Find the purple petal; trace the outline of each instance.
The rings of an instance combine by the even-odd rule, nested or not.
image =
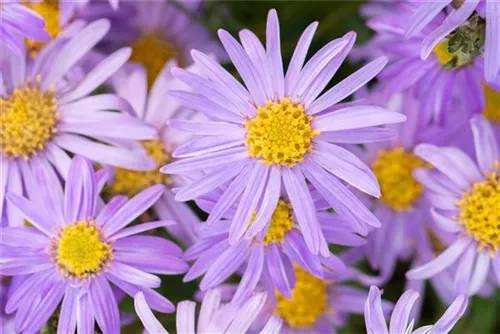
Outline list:
[[[430,23],[451,1],[439,1],[426,3],[422,3],[418,9],[413,15],[410,21],[410,23],[406,31],[405,37],[408,39],[416,35]]]
[[[93,333],[95,328],[95,321],[89,294],[87,293],[82,296],[77,300],[78,304],[77,309],[77,333]]]
[[[220,305],[221,299],[221,291],[222,290],[219,288],[208,290],[203,299],[199,313],[198,322],[198,331],[204,331],[209,325],[213,318],[214,314],[218,309]]]
[[[500,53],[500,4],[498,1],[490,0],[486,2],[486,20],[488,23],[486,24],[485,51],[485,79],[492,83],[500,72],[500,57],[498,56]]]
[[[289,279],[289,272],[292,267],[291,262],[285,257],[281,256],[279,248],[275,244],[271,244],[266,247],[266,261],[265,265],[274,284],[276,289],[287,298],[292,298],[292,290],[295,284],[295,277],[292,269],[292,279]]]
[[[259,281],[260,280],[264,264],[264,247],[261,245],[254,245],[251,250],[248,261],[247,267],[244,273],[233,298],[232,302],[236,304],[240,304],[245,301],[251,296]]]
[[[74,333],[76,328],[77,320],[77,309],[78,297],[79,289],[67,285],[59,316],[59,319],[57,331],[58,334]]]
[[[269,62],[272,73],[271,74],[274,95],[278,97],[284,97],[284,81],[283,64],[281,55],[280,32],[278,17],[275,9],[270,9],[267,20],[266,37],[266,48],[269,59]]]
[[[398,300],[390,318],[390,333],[405,333],[409,323],[411,313],[416,301],[419,297],[419,293],[415,291],[411,290],[406,290],[401,296]]]
[[[126,282],[143,287],[156,288],[160,286],[161,282],[160,278],[154,275],[145,272],[141,270],[126,264],[120,262],[114,261],[110,266],[108,270],[110,274],[114,275]]]
[[[30,317],[29,322],[23,332],[30,333],[34,333],[39,331],[48,320],[54,312],[56,308],[61,300],[64,294],[65,288],[65,284],[54,284],[49,291],[45,294],[38,307],[34,311]]]
[[[147,303],[143,293],[139,291],[134,298],[134,302],[135,310],[146,330],[150,333],[159,333],[157,334],[167,333],[167,332],[152,312]]]
[[[285,237],[285,241],[283,244],[283,250],[285,254],[289,257],[292,262],[298,264],[302,268],[314,275],[321,278],[323,277],[323,269],[318,257],[311,254],[310,250],[309,250],[301,233],[296,230],[291,230]]]
[[[375,286],[371,286],[368,297],[365,303],[365,307],[364,312],[366,329],[368,334],[379,334],[388,333],[388,331],[383,312],[382,307],[382,303],[380,290]]]
[[[141,223],[141,224],[128,228],[123,229],[113,235],[112,240],[116,240],[137,234],[154,229],[156,229],[162,227],[174,226],[178,224],[172,221],[157,221],[155,222]]]
[[[489,252],[485,252],[483,251],[478,254],[475,267],[469,285],[468,295],[472,296],[479,292],[479,291],[483,286],[489,273],[489,271],[491,260]]]
[[[89,288],[90,300],[92,305],[92,309],[95,315],[95,318],[99,326],[102,330],[104,332],[112,334],[118,334],[120,330],[120,325],[118,305],[110,285],[103,275],[93,278]]]
[[[99,213],[96,218],[96,221],[99,226],[103,226],[115,213],[120,208],[129,200],[126,196],[119,195],[121,196],[116,196],[111,199],[102,209]]]
[[[176,321],[177,333],[182,334],[186,334],[195,333],[195,315],[196,303],[189,301],[181,301],[178,305],[176,316]]]
[[[471,126],[474,137],[475,150],[478,163],[482,172],[490,171],[494,169],[494,164],[500,157],[500,148],[498,144],[492,127],[487,120],[480,116],[475,116],[471,121]]]
[[[26,219],[35,227],[49,237],[52,237],[53,233],[54,226],[53,222],[37,209],[34,203],[22,197],[15,194],[7,194],[6,199],[13,205],[21,211]]]
[[[448,308],[446,312],[442,316],[427,333],[430,334],[446,333],[449,332],[464,313],[467,307],[468,301],[467,297],[464,295],[459,295]]]
[[[130,250],[126,252],[123,251],[114,253],[114,258],[115,260],[146,272],[165,275],[176,275],[185,273],[189,269],[189,265],[178,257],[165,254],[166,253],[146,253],[140,250],[136,251]],[[125,280],[131,283],[133,283],[121,276]]]

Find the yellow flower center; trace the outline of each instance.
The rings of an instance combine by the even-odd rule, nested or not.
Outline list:
[[[500,92],[495,90],[491,88],[485,84],[483,84],[483,88],[485,97],[485,108],[483,112],[484,117],[491,121],[496,122],[500,122]]]
[[[141,63],[145,66],[147,73],[148,87],[151,88],[156,78],[168,60],[172,59],[176,59],[180,67],[183,66],[179,50],[176,46],[165,39],[155,34],[147,34],[136,40],[132,45],[132,53],[130,61]]]
[[[279,200],[278,204],[272,216],[269,228],[263,240],[263,244],[266,245],[273,243],[283,242],[286,234],[288,232],[293,229],[293,218],[292,214],[291,205],[287,202],[283,200]]]
[[[305,328],[315,324],[319,318],[329,311],[328,302],[327,282],[324,281],[312,275],[295,265],[294,269],[296,277],[296,285],[292,292],[292,298],[288,299],[276,291],[277,308],[273,310],[275,314],[279,316],[293,328]]]
[[[452,61],[454,57],[454,55],[453,54],[449,52],[448,46],[448,41],[446,38],[444,41],[438,44],[434,47],[433,51],[438,60],[441,65],[445,65]]]
[[[10,95],[5,98],[0,98],[0,135],[1,139],[0,150],[4,155],[15,158],[23,156],[26,160],[32,154],[44,149],[45,145],[57,131],[56,127],[59,116],[57,112],[57,103],[55,90],[53,87],[46,91],[41,91],[40,86],[40,78],[37,78],[36,85],[26,85],[16,89]]]
[[[24,4],[39,14],[45,20],[46,24],[45,28],[49,34],[52,40],[62,31],[62,27],[59,25],[60,13],[58,1],[54,0],[44,0],[38,3],[25,2]],[[38,54],[40,50],[46,43],[44,42],[38,42],[31,40],[27,39],[25,43],[28,51],[30,55],[34,57]]]
[[[460,211],[460,215],[456,219],[464,226],[467,231],[479,244],[479,248],[490,248],[494,255],[500,246],[500,161],[495,162],[495,170],[489,173],[484,181],[475,183],[470,190],[464,193],[462,199],[456,204]]]
[[[274,164],[285,165],[292,167],[295,163],[303,161],[305,155],[312,147],[312,140],[315,136],[319,135],[319,131],[314,131],[311,125],[312,117],[305,114],[303,105],[291,102],[287,97],[278,103],[268,101],[265,107],[259,107],[257,111],[257,115],[244,124],[247,130],[247,134],[245,144],[248,148],[248,154],[252,157],[261,158],[260,162],[270,165]]]
[[[412,172],[417,168],[430,168],[430,165],[424,162],[423,160],[402,148],[396,148],[391,150],[381,150],[372,165],[373,171],[380,185],[382,196],[380,200],[394,210],[399,211],[407,210],[411,209],[413,204],[419,199],[423,191],[423,186],[413,177]]]
[[[74,225],[70,225],[63,228],[59,238],[53,240],[54,248],[53,252],[54,256],[54,261],[57,265],[60,271],[67,277],[75,277],[83,279],[97,275],[106,267],[109,265],[109,261],[113,258],[112,249],[110,245],[103,240],[100,230],[96,227],[92,221],[88,222],[79,221]]]
[[[156,167],[149,171],[137,171],[119,168],[116,168],[113,183],[108,187],[107,191],[113,194],[122,194],[131,197],[137,194],[143,190],[155,184],[167,184],[171,183],[170,176],[160,173],[159,168],[168,163],[170,159],[170,155],[165,149],[163,143],[159,138],[154,140],[141,141],[141,143],[150,158],[151,157],[156,163]]]

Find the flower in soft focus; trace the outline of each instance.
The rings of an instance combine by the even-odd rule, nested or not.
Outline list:
[[[426,59],[440,43],[458,28],[465,26],[470,26],[470,20],[471,16],[477,16],[482,22],[480,36],[464,34],[459,36],[462,41],[461,50],[456,51],[463,51],[474,44],[484,42],[484,55],[485,59],[484,72],[485,76],[488,81],[494,81],[500,74],[500,2],[493,0],[444,0],[429,2],[413,1],[418,3],[418,9],[411,18],[407,27],[406,36],[411,37],[421,34],[424,38],[422,42],[420,54],[422,59]],[[437,16],[443,16],[444,20],[437,25],[427,30],[424,28]],[[450,9],[446,15],[443,10]]]
[[[250,328],[257,318],[265,304],[266,298],[264,293],[256,294],[247,300],[243,305],[239,306],[232,304],[221,305],[221,293],[220,289],[214,289],[207,292],[204,297],[202,302],[197,324],[195,315],[196,307],[196,303],[189,301],[182,301],[177,305],[176,324],[177,333],[246,333]],[[156,334],[167,333],[167,332],[151,311],[145,298],[143,293],[139,292],[134,299],[135,309],[141,320],[147,332]],[[264,328],[260,333],[267,334],[280,333],[282,322],[278,317],[271,317]]]
[[[141,291],[153,308],[162,312],[174,312],[175,305],[151,289],[160,287],[161,279],[153,274],[182,274],[189,268],[182,258],[182,250],[175,244],[163,238],[137,235],[142,232],[175,223],[167,221],[151,222],[124,228],[158,200],[164,191],[164,186],[158,185],[148,188],[129,200],[122,196],[115,197],[105,206],[99,205],[99,194],[108,176],[106,171],[95,173],[89,161],[77,156],[72,161],[64,191],[58,183],[56,174],[49,168],[37,165],[32,172],[38,192],[31,201],[12,193],[7,195],[9,202],[20,210],[32,227],[2,227],[0,244],[2,245],[0,272],[7,276],[27,275],[9,297],[6,306],[6,313],[16,312],[16,330],[28,333],[38,332],[54,312],[62,299],[58,328],[59,333],[74,333],[76,326],[79,333],[94,333],[94,319],[104,333],[118,333],[120,327],[119,310],[110,282],[132,297]]]
[[[49,40],[50,36],[45,27],[46,24],[43,18],[35,12],[29,9],[22,4],[17,3],[21,1],[13,0],[0,0],[0,15],[2,25],[0,31],[0,42],[19,56],[23,51],[24,38],[28,38],[30,42],[43,42]]]
[[[455,239],[449,247],[433,260],[407,273],[407,278],[412,279],[430,278],[446,269],[458,261],[456,267],[458,272],[453,282],[455,292],[474,295],[485,286],[489,274],[493,272],[500,283],[500,204],[500,148],[492,128],[488,121],[477,115],[471,121],[476,153],[476,163],[467,155],[455,147],[438,147],[428,144],[421,144],[416,148],[415,153],[435,168],[430,170],[416,170],[415,177],[425,186],[426,196],[432,207],[431,213],[438,227],[447,232],[454,233]]]
[[[406,2],[396,2],[393,4],[382,7],[379,12],[370,16],[367,25],[377,33],[374,38],[357,52],[357,57],[371,59],[373,53],[383,52],[389,57],[390,63],[384,71],[377,77],[381,83],[381,89],[387,97],[409,89],[422,104],[422,124],[435,123],[444,125],[449,123],[453,124],[459,115],[458,109],[469,117],[475,114],[482,113],[491,120],[500,119],[500,110],[499,106],[500,90],[499,82],[485,83],[483,71],[484,61],[480,46],[467,48],[468,54],[460,52],[464,47],[459,43],[465,43],[469,40],[460,36],[465,35],[478,39],[484,28],[484,23],[480,17],[476,15],[470,18],[468,25],[461,26],[448,35],[442,36],[439,44],[435,45],[427,59],[420,59],[418,50],[425,34],[441,24],[445,19],[445,13],[438,13],[423,29],[421,33],[416,34],[410,39],[406,39],[405,30],[411,17],[417,10],[416,5]]]
[[[284,188],[308,248],[315,254],[320,253],[327,257],[330,253],[316,216],[312,197],[306,179],[338,213],[352,221],[354,231],[364,235],[381,224],[373,215],[347,188],[339,179],[373,196],[380,197],[380,190],[374,174],[355,155],[333,143],[358,143],[371,141],[372,133],[378,131],[380,125],[403,122],[406,117],[377,106],[344,104],[336,105],[372,79],[386,64],[386,58],[377,59],[318,97],[342,63],[354,43],[355,35],[351,33],[329,43],[319,51],[303,66],[307,51],[317,25],[312,23],[301,36],[285,76],[281,57],[278,18],[275,10],[271,10],[267,22],[266,49],[249,29],[240,32],[243,47],[227,31],[219,30],[219,36],[233,63],[246,84],[246,88],[218,64],[198,50],[192,53],[195,62],[209,78],[203,77],[179,68],[171,70],[175,77],[189,85],[196,92],[174,91],[169,92],[185,105],[203,113],[213,120],[203,122],[176,120],[168,122],[173,127],[198,136],[172,153],[174,157],[184,158],[163,167],[161,172],[171,174],[188,174],[201,171],[206,173],[179,189],[175,199],[182,201],[195,199],[221,186],[226,188],[213,209],[209,220],[216,221],[239,199],[229,230],[229,241],[233,245],[245,235],[255,211],[264,219],[253,223],[265,230],[280,199],[280,188]]]
[[[124,46],[129,46],[133,49],[130,61],[144,65],[147,71],[148,87],[152,87],[157,75],[161,72],[165,63],[170,60],[176,60],[178,65],[184,67],[192,63],[190,55],[191,49],[196,48],[210,54],[214,54],[220,58],[226,58],[223,50],[207,29],[193,19],[193,15],[197,15],[203,5],[203,1],[186,1],[180,0],[173,5],[173,1],[127,1],[122,3],[118,11],[110,11],[108,5],[96,1],[91,3],[82,14],[82,18],[94,19],[98,17],[109,18],[113,24],[109,33],[105,38],[101,50],[108,53]]]
[[[242,279],[233,298],[233,303],[240,303],[246,300],[252,293],[259,283],[264,283],[271,299],[277,290],[283,295],[291,298],[295,283],[295,276],[293,272],[293,264],[298,264],[307,272],[319,278],[325,279],[346,269],[341,260],[331,252],[328,256],[313,255],[308,248],[297,223],[297,214],[292,209],[290,202],[286,198],[281,198],[271,216],[264,219],[258,215],[252,218],[245,238],[230,246],[229,237],[230,223],[226,220],[221,220],[210,225],[200,226],[197,231],[199,240],[186,250],[184,260],[196,260],[184,278],[184,281],[191,281],[204,274],[199,286],[202,291],[216,287],[232,275],[242,272]],[[353,232],[349,223],[337,215],[326,211],[319,211],[315,214],[327,243],[348,246],[359,246],[365,243],[364,239]],[[269,225],[266,229],[259,228],[258,223]],[[321,200],[317,200],[315,206],[321,206]]]
[[[171,188],[183,183],[178,177],[166,175],[159,172],[159,168],[173,159],[171,155],[172,151],[187,141],[190,136],[168,126],[166,122],[170,118],[197,119],[204,119],[203,115],[183,107],[165,92],[168,89],[185,86],[173,78],[170,72],[176,61],[172,60],[165,64],[164,68],[156,78],[154,85],[148,91],[147,82],[147,75],[143,67],[139,66],[121,71],[114,75],[111,82],[116,94],[129,102],[132,107],[132,115],[136,118],[143,121],[156,129],[156,135],[154,139],[141,141],[138,150],[144,150],[149,157],[155,162],[155,166],[146,171],[140,171],[123,168],[115,168],[113,179],[105,190],[112,195],[124,195],[131,197],[150,186],[157,184],[165,184],[168,188],[154,207],[154,212],[162,219],[178,221],[183,223],[172,227],[169,231],[181,240],[189,244],[196,239],[191,229],[199,220],[196,215],[186,204],[175,201]]]
[[[414,329],[415,323],[412,317],[412,310],[415,303],[419,297],[418,293],[412,290],[408,290],[403,293],[396,304],[390,318],[389,330],[387,327],[385,318],[383,312],[381,298],[381,291],[375,286],[371,286],[368,298],[366,301],[364,311],[367,334],[411,333],[417,334],[440,334],[449,332],[464,313],[467,307],[468,301],[465,295],[459,295],[435,324]]]
[[[75,83],[66,81],[67,75],[88,51],[98,43],[109,28],[109,22],[101,20],[84,27],[69,40],[55,40],[45,47],[37,58],[32,60],[27,57],[8,53],[2,66],[0,80],[0,104],[2,111],[0,118],[0,142],[2,189],[0,196],[0,218],[5,213],[9,226],[20,226],[24,224],[21,214],[9,204],[4,205],[4,194],[8,192],[19,194],[36,190],[31,179],[26,176],[26,170],[33,165],[51,165],[66,179],[70,162],[68,153],[81,155],[98,163],[138,170],[149,170],[154,166],[152,161],[146,157],[143,152],[134,152],[126,147],[133,140],[155,139],[157,135],[156,130],[128,114],[130,106],[124,99],[112,94],[89,95],[123,65],[130,56],[130,49],[124,48],[113,53]]]

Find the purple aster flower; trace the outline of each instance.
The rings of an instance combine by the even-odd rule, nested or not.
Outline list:
[[[471,18],[469,25],[459,27],[454,31],[441,37],[440,43],[431,48],[429,56],[424,59],[419,58],[420,45],[425,37],[426,33],[439,26],[446,18],[444,12],[438,14],[431,20],[427,21],[422,31],[408,40],[405,35],[405,30],[411,17],[417,10],[416,6],[406,2],[397,2],[390,6],[382,7],[379,13],[368,20],[367,25],[378,33],[363,49],[357,51],[356,56],[371,58],[371,53],[384,52],[390,59],[390,65],[377,77],[381,81],[383,93],[388,97],[395,93],[410,89],[417,99],[424,102],[422,109],[424,123],[430,123],[446,124],[454,121],[457,116],[456,106],[467,106],[464,111],[470,116],[482,112],[490,118],[500,118],[498,110],[498,102],[500,91],[498,84],[492,83],[485,84],[483,71],[484,61],[479,47],[468,53],[461,53],[461,47],[460,43],[464,41],[458,37],[467,34],[476,39],[481,34],[483,23],[477,15]]]
[[[311,24],[301,37],[285,76],[280,52],[279,25],[276,11],[271,9],[267,23],[267,39],[266,50],[252,32],[243,29],[240,34],[243,47],[227,31],[219,30],[219,36],[231,59],[246,84],[247,89],[218,64],[201,52],[193,51],[194,62],[208,75],[208,79],[182,69],[173,69],[174,76],[189,85],[196,92],[170,91],[185,105],[203,113],[212,120],[205,122],[170,120],[170,126],[199,136],[173,152],[174,157],[185,158],[161,168],[162,173],[185,174],[202,171],[206,174],[180,188],[175,198],[180,201],[195,199],[221,186],[225,188],[209,218],[209,222],[217,221],[238,199],[239,204],[234,214],[229,232],[229,242],[234,244],[244,236],[254,212],[260,217],[253,224],[263,228],[278,204],[282,186],[290,202],[307,245],[313,253],[329,256],[328,246],[316,217],[313,201],[306,179],[319,192],[338,213],[353,220],[356,232],[366,235],[371,228],[381,225],[367,208],[363,206],[339,179],[373,196],[380,196],[380,190],[375,177],[368,167],[351,153],[333,143],[349,143],[370,142],[381,130],[380,125],[405,121],[405,117],[377,106],[344,104],[336,104],[370,81],[386,64],[386,58],[377,59],[318,97],[351,49],[356,36],[351,33],[326,45],[303,66],[307,51],[318,23]]]
[[[406,30],[406,36],[412,37],[422,32],[424,37],[421,46],[420,54],[422,59],[426,59],[437,45],[452,32],[463,24],[468,24],[470,19],[471,15],[478,15],[484,22],[483,30],[485,65],[483,70],[487,81],[494,81],[500,73],[500,2],[495,0],[443,0],[428,2],[429,3],[412,0],[419,4],[418,10],[414,13]],[[440,15],[445,18],[440,24],[427,31],[424,29],[435,17]]]
[[[133,297],[141,291],[152,308],[162,312],[174,312],[175,306],[152,289],[160,287],[161,279],[153,274],[182,274],[188,269],[188,265],[181,259],[182,251],[177,245],[163,238],[137,235],[142,232],[175,223],[167,221],[151,222],[124,228],[158,200],[164,191],[164,186],[158,185],[148,188],[129,200],[122,196],[113,197],[103,208],[98,208],[98,196],[108,176],[106,172],[94,173],[91,163],[83,158],[77,156],[72,160],[64,192],[52,169],[36,166],[33,172],[38,193],[31,201],[12,193],[6,196],[11,204],[18,208],[33,227],[2,227],[0,271],[3,275],[11,276],[26,275],[22,282],[10,296],[6,305],[6,313],[16,312],[16,328],[18,332],[34,333],[38,331],[53,313],[62,300],[58,329],[59,333],[73,333],[77,327],[79,333],[93,333],[95,320],[104,333],[118,333],[120,326],[118,305],[109,282]]]
[[[420,144],[414,152],[423,159],[433,165],[433,170],[417,170],[414,175],[425,186],[426,194],[432,208],[431,213],[439,229],[455,234],[455,240],[438,256],[431,261],[406,273],[408,279],[423,279],[432,277],[456,263],[456,274],[453,281],[454,291],[474,296],[484,286],[491,271],[500,283],[500,226],[496,222],[500,221],[500,148],[492,128],[488,122],[479,115],[470,120],[474,138],[477,163],[456,147],[438,147],[428,144]]]
[[[203,51],[223,58],[227,57],[220,46],[215,40],[208,30],[193,19],[192,15],[198,15],[205,1],[180,0],[174,4],[170,1],[127,1],[122,3],[118,11],[110,10],[109,4],[98,1],[93,2],[81,13],[81,17],[90,20],[103,17],[111,19],[112,27],[102,44],[101,50],[106,54],[120,47],[128,46],[132,48],[131,62],[141,63],[146,67],[149,87],[153,84],[156,77],[161,71],[166,62],[173,59],[177,61],[178,65],[184,67],[192,63],[189,52],[195,47]],[[177,8],[183,6],[184,9]]]
[[[239,304],[246,300],[256,288],[259,282],[264,284],[269,296],[273,301],[275,290],[291,299],[296,280],[293,269],[293,264],[298,264],[306,271],[313,275],[322,279],[336,275],[346,269],[341,260],[335,255],[331,253],[327,256],[321,256],[312,254],[306,244],[301,230],[297,222],[298,213],[293,211],[290,201],[283,196],[279,201],[271,216],[262,222],[257,214],[251,221],[250,226],[244,238],[233,245],[230,244],[230,221],[224,219],[214,223],[210,227],[205,224],[197,229],[198,241],[187,250],[184,259],[189,260],[196,260],[184,278],[184,281],[190,281],[204,275],[199,287],[202,291],[216,287],[225,281],[230,275],[241,273],[242,279],[234,295],[233,302]],[[346,246],[358,246],[366,243],[363,238],[354,233],[349,223],[334,213],[317,210],[315,216],[328,243]],[[215,204],[217,199],[205,199],[199,201],[202,208],[210,212],[209,206]],[[328,205],[318,197],[315,206]],[[228,219],[235,219],[231,215],[236,210],[235,205],[228,214]],[[259,222],[266,224],[264,228],[258,226]]]
[[[412,310],[419,296],[417,292],[410,290],[405,291],[396,304],[390,318],[390,324],[388,330],[383,312],[381,297],[381,291],[375,286],[371,286],[368,299],[366,300],[364,312],[367,334],[411,333],[416,334],[435,334],[448,333],[464,313],[467,307],[468,301],[465,295],[458,296],[438,321],[434,324],[414,329],[415,321],[412,317]]]
[[[27,174],[27,169],[34,165],[52,165],[64,179],[67,177],[70,159],[67,152],[80,155],[99,163],[139,170],[149,170],[154,166],[154,162],[147,158],[143,152],[134,152],[129,148],[134,140],[154,139],[157,135],[156,130],[138,119],[130,116],[130,105],[123,99],[113,94],[89,95],[123,65],[130,56],[130,49],[124,48],[112,54],[91,70],[79,82],[68,84],[67,74],[101,39],[110,26],[106,20],[101,20],[84,27],[68,40],[62,39],[54,40],[43,49],[35,60],[8,53],[2,67],[0,79],[0,103],[2,108],[0,133],[1,137],[0,152],[1,175],[0,208],[0,218],[5,214],[9,226],[20,226],[24,224],[21,214],[9,204],[4,205],[4,194],[8,192],[19,194],[25,192],[37,191]]]
[[[23,53],[24,46],[23,45],[25,38],[40,42],[49,40],[50,36],[45,29],[45,21],[42,17],[22,4],[19,4],[20,0],[0,0],[0,13],[2,24],[0,28],[0,42],[8,48],[15,52],[18,56]]]
[[[246,303],[238,307],[233,304],[221,305],[221,293],[220,289],[214,289],[207,292],[204,297],[202,302],[197,324],[195,316],[196,307],[196,303],[189,301],[183,301],[178,304],[176,318],[176,328],[178,333],[245,333],[252,325],[259,315],[266,302],[266,297],[264,293],[256,294],[247,300]],[[167,332],[153,314],[150,309],[143,293],[139,292],[135,297],[135,308],[146,330],[150,333],[160,334]],[[279,333],[283,322],[278,317],[271,317],[264,328],[260,333],[265,334]]]
[[[145,150],[147,154],[157,164],[147,171],[139,171],[122,168],[115,169],[113,180],[106,189],[106,192],[114,195],[119,194],[131,197],[150,186],[157,184],[163,184],[169,187],[154,206],[154,211],[161,219],[168,220],[181,221],[184,223],[172,227],[169,231],[187,244],[191,244],[196,239],[191,228],[200,221],[192,210],[184,203],[180,203],[175,200],[171,188],[181,185],[183,181],[177,176],[165,175],[159,172],[159,168],[172,160],[171,152],[186,141],[190,136],[168,126],[166,122],[170,118],[197,119],[206,119],[203,115],[183,107],[175,100],[164,92],[168,89],[184,87],[182,83],[178,82],[170,73],[171,68],[176,64],[173,59],[166,64],[156,79],[154,84],[148,92],[146,72],[142,66],[136,66],[125,69],[115,74],[111,81],[117,95],[127,100],[132,107],[132,112],[134,117],[143,121],[157,130],[155,139],[142,141],[139,150]]]

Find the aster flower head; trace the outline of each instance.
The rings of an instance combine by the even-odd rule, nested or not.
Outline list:
[[[462,50],[466,50],[466,46],[472,46],[476,43],[484,41],[484,55],[485,59],[484,72],[486,80],[493,81],[500,75],[500,58],[498,55],[500,51],[500,2],[492,0],[441,0],[427,3],[418,1],[418,9],[412,17],[406,31],[406,36],[411,37],[421,33],[426,37],[422,41],[420,53],[422,59],[426,59],[432,52],[434,48],[440,44],[446,37],[460,26],[471,24],[471,17],[475,16],[475,20],[481,20],[478,35],[461,34],[462,43],[469,43],[463,46]],[[439,15],[443,15],[446,18],[438,25],[429,30],[425,30],[426,25]]]
[[[178,333],[246,333],[255,321],[259,315],[266,302],[266,297],[264,293],[255,294],[246,301],[243,305],[239,306],[232,304],[221,305],[221,289],[212,289],[205,294],[202,302],[197,324],[195,316],[196,307],[196,303],[189,301],[183,301],[178,304],[176,318],[176,328]],[[161,324],[155,317],[151,311],[143,295],[140,291],[135,297],[135,308],[147,332],[156,334],[167,333]],[[271,317],[264,328],[260,333],[264,334],[279,333],[283,322],[277,317]]]
[[[0,194],[0,215],[5,214],[10,226],[23,226],[22,216],[9,204],[4,205],[4,193],[9,192],[19,194],[35,190],[26,170],[31,166],[40,164],[53,166],[65,180],[67,176],[70,160],[67,152],[81,155],[98,163],[138,170],[147,170],[153,167],[153,162],[145,156],[143,152],[134,152],[128,148],[134,140],[154,139],[157,131],[143,122],[129,115],[130,105],[118,96],[111,94],[89,95],[112,75],[126,62],[130,55],[130,49],[124,48],[110,55],[92,69],[77,82],[68,82],[67,77],[76,64],[99,42],[109,29],[109,22],[102,20],[81,27],[72,38],[54,40],[42,49],[39,56],[35,60],[8,52],[1,73],[0,80],[1,130],[0,160],[2,172],[2,190]]]
[[[438,147],[427,144],[419,145],[415,151],[418,156],[433,165],[434,170],[417,170],[414,175],[425,187],[426,195],[432,207],[431,214],[440,230],[455,234],[455,239],[441,254],[427,263],[408,272],[407,279],[423,279],[432,277],[455,264],[456,274],[453,282],[454,292],[475,295],[484,287],[490,272],[496,274],[496,278],[500,282],[500,210],[500,148],[493,129],[486,119],[476,115],[471,121],[476,153],[476,161],[455,147]]]
[[[434,324],[414,329],[415,322],[411,315],[413,307],[419,297],[418,293],[412,290],[405,291],[396,304],[390,318],[389,330],[387,327],[385,318],[382,311],[381,292],[376,286],[372,286],[365,304],[365,311],[364,311],[367,334],[409,333],[420,334],[435,334],[448,333],[464,313],[467,307],[468,301],[465,295],[458,296],[448,308],[441,318]]]
[[[475,114],[482,113],[490,119],[500,118],[498,104],[500,93],[498,83],[485,81],[483,72],[484,62],[480,45],[462,46],[466,41],[480,39],[484,26],[479,16],[473,16],[468,24],[461,26],[441,37],[439,43],[430,48],[428,56],[424,60],[419,57],[419,47],[427,34],[446,20],[445,12],[439,12],[430,20],[426,20],[421,32],[414,34],[408,40],[405,34],[409,21],[418,11],[418,6],[411,2],[395,2],[370,17],[366,24],[378,34],[358,52],[358,57],[370,59],[374,49],[387,55],[390,59],[390,64],[378,77],[381,83],[381,89],[387,97],[409,89],[422,104],[423,124],[433,123],[439,125],[454,124],[456,117],[461,117],[457,110],[466,114],[469,118]],[[436,1],[434,5],[442,2]],[[466,38],[462,35],[471,36]]]
[[[200,51],[192,51],[193,60],[209,78],[203,77],[182,69],[173,69],[172,74],[192,88],[194,93],[183,91],[170,91],[180,102],[207,115],[212,121],[204,122],[173,120],[168,124],[176,128],[199,136],[173,152],[174,156],[183,158],[162,168],[162,173],[185,174],[201,171],[205,174],[179,189],[175,198],[182,201],[197,198],[221,186],[225,188],[207,222],[217,221],[235,202],[239,201],[229,232],[230,243],[234,244],[244,236],[253,214],[258,211],[254,224],[263,228],[278,204],[282,186],[290,202],[307,245],[313,254],[329,255],[327,244],[316,217],[312,196],[306,180],[341,214],[355,221],[356,231],[366,235],[370,229],[381,225],[339,179],[373,196],[380,196],[380,191],[373,172],[351,153],[332,143],[369,142],[384,124],[403,122],[406,117],[377,106],[342,104],[335,105],[372,79],[385,66],[386,58],[377,59],[323,94],[318,98],[352,47],[355,37],[353,32],[326,45],[303,66],[317,23],[311,24],[301,37],[285,76],[281,57],[278,18],[275,10],[271,10],[267,22],[266,49],[249,29],[240,32],[242,46],[227,31],[219,30],[219,36],[233,63],[245,82],[246,88],[218,64]]]
[[[24,48],[23,44],[25,38],[33,41],[42,42],[49,40],[50,36],[45,27],[46,23],[42,17],[16,0],[2,0],[0,3],[0,13],[2,22],[2,26],[0,32],[0,42],[18,55],[22,54]]]
[[[120,322],[118,306],[109,282],[133,297],[141,291],[152,307],[160,312],[174,312],[175,306],[152,289],[160,287],[160,278],[152,274],[182,274],[188,269],[188,265],[181,259],[182,251],[177,245],[163,238],[137,235],[142,232],[175,223],[167,221],[150,222],[127,228],[125,227],[157,201],[164,191],[164,186],[158,185],[148,188],[129,200],[122,196],[113,197],[109,203],[100,208],[98,198],[100,192],[109,175],[105,170],[95,173],[89,160],[76,156],[72,161],[64,192],[52,170],[41,166],[34,168],[33,175],[39,194],[30,200],[12,193],[7,195],[8,200],[23,213],[24,217],[33,227],[2,227],[0,269],[1,275],[11,276],[26,275],[24,280],[9,297],[6,306],[6,313],[16,312],[16,330],[28,333],[37,332],[49,318],[62,300],[58,329],[62,333],[74,332],[77,327],[79,333],[93,333],[95,320],[104,333],[119,333]]]
[[[313,255],[306,244],[302,233],[297,223],[297,218],[288,199],[281,197],[268,222],[264,222],[269,226],[261,230],[256,224],[257,216],[252,221],[246,237],[232,246],[229,240],[230,221],[225,219],[215,222],[212,226],[200,225],[197,230],[198,241],[186,250],[184,258],[188,260],[196,260],[184,278],[184,281],[190,281],[204,275],[200,283],[200,289],[204,291],[218,286],[234,274],[241,274],[242,278],[233,297],[233,303],[241,304],[250,296],[260,283],[266,287],[269,298],[275,302],[275,291],[279,291],[281,295],[291,298],[296,282],[294,271],[294,264],[300,265],[304,271],[321,279],[326,279],[343,273],[347,269],[340,259],[332,253],[327,256]],[[326,240],[330,244],[336,244],[346,246],[359,246],[365,243],[364,239],[352,231],[350,224],[337,215],[323,210],[317,210],[316,216]],[[203,209],[207,209],[209,199],[199,200]],[[319,207],[322,203],[319,198],[314,205]],[[235,206],[229,212],[234,212]]]

